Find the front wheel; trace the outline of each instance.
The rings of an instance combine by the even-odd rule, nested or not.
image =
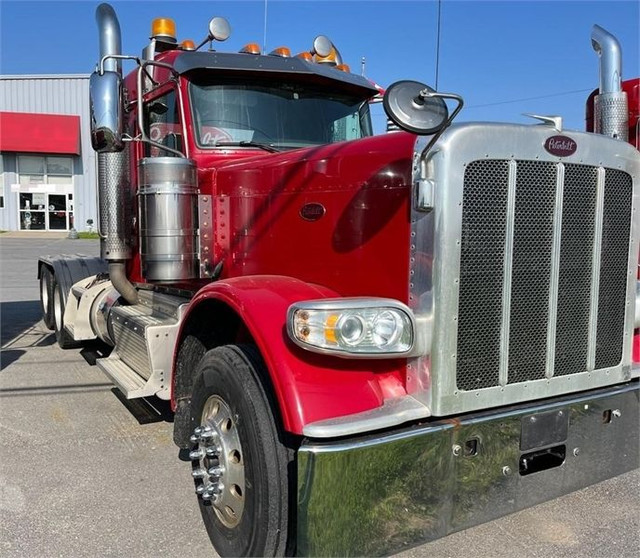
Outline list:
[[[283,556],[290,551],[287,545],[289,534],[289,498],[293,493],[287,469],[290,459],[290,453],[282,442],[267,391],[260,379],[265,372],[261,358],[254,346],[224,346],[208,351],[199,363],[191,404],[191,422],[193,427],[191,459],[201,513],[209,536],[217,552],[222,556]]]

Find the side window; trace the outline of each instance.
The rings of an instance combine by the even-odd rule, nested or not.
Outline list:
[[[183,147],[182,132],[179,109],[176,99],[175,91],[172,91],[148,102],[145,107],[145,125],[148,137],[155,142],[176,150],[182,151]],[[176,156],[172,152],[147,144],[145,146],[145,155],[153,157],[160,156]]]

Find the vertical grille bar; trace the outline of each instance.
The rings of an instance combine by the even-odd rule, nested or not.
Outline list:
[[[563,203],[565,168],[563,164],[557,164],[556,196],[553,221],[553,244],[551,260],[551,277],[549,293],[549,306],[548,315],[547,338],[546,370],[545,375],[548,378],[552,377],[554,372],[557,319],[558,297],[561,247],[562,237]]]
[[[562,239],[560,256],[554,363],[553,376],[561,376],[584,372],[587,366],[587,353],[588,349],[593,249],[596,223],[596,201],[598,174],[597,168],[584,165],[566,164],[565,169],[562,220]]]
[[[456,383],[459,390],[473,390],[496,386],[499,381],[500,357],[500,338],[503,306],[502,301],[507,205],[509,186],[509,162],[504,160],[482,160],[470,163],[465,171],[462,214],[461,258],[459,288],[457,359]]]
[[[606,169],[603,209],[601,261],[600,265],[598,311],[596,334],[595,369],[601,369],[616,366],[621,363],[624,334],[624,326],[626,303],[626,292],[631,220],[632,190],[631,176],[624,172],[613,169]]]
[[[509,168],[508,189],[504,261],[504,268],[502,298],[501,354],[500,357],[499,384],[503,386],[507,383],[508,376],[509,348],[511,284],[512,278],[514,232],[517,167],[516,161],[509,161]]]
[[[589,323],[588,356],[587,354],[587,370],[592,372],[595,368],[596,338],[597,330],[599,289],[600,281],[601,248],[602,242],[605,175],[605,170],[599,167],[598,171],[596,202],[596,218],[592,262],[591,287],[591,303]]]
[[[551,278],[551,257],[554,234],[554,211],[556,202],[557,164],[548,162],[534,161],[518,161],[516,195],[514,245],[509,343],[509,384],[545,378],[547,354],[548,303]]]

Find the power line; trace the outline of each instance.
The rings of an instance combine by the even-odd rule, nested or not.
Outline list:
[[[464,108],[468,109],[487,107],[520,102],[554,97],[563,96],[580,93],[591,92],[594,88],[585,88],[587,89],[582,89],[549,94],[518,99],[501,101],[476,105],[471,105]]]

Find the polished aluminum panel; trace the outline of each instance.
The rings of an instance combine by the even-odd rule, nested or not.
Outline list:
[[[415,206],[412,213],[411,281],[409,303],[417,318],[431,316],[434,324],[430,356],[411,360],[410,393],[439,416],[508,404],[619,383],[639,372],[631,369],[631,333],[633,329],[635,274],[638,255],[638,222],[630,217],[638,206],[639,154],[630,146],[600,136],[578,132],[566,132],[578,144],[575,154],[561,158],[545,152],[542,146],[555,132],[551,127],[489,124],[463,124],[450,127],[427,155],[427,160],[414,163],[414,178],[434,181],[434,208],[426,212]],[[594,301],[592,273],[597,261],[597,292],[610,278],[600,276],[600,244],[597,250],[599,223],[607,215],[623,224],[611,232],[612,259],[602,263],[617,277],[616,284],[608,286],[617,298],[616,314],[611,309],[611,332],[607,334],[607,346],[615,342],[617,359],[603,356],[595,372],[588,368],[588,347],[592,322],[590,310]],[[599,213],[596,202],[600,185],[602,175],[602,209]],[[605,311],[604,305],[596,305],[595,320]],[[615,192],[625,191],[622,202],[614,202]],[[513,199],[513,233],[511,229],[510,195]],[[515,180],[509,180],[509,168],[515,168]],[[604,201],[608,177],[610,196]],[[622,186],[620,176],[628,177]]]
[[[388,555],[555,498],[638,467],[639,446],[638,381],[629,384],[580,396],[558,398],[543,405],[531,404],[499,412],[470,414],[455,421],[439,420],[386,433],[330,442],[306,440],[298,450],[297,554],[304,556],[373,556]],[[539,444],[559,444],[567,456],[553,467],[525,475],[523,459]],[[558,421],[558,428],[531,429],[532,419],[540,418],[541,423]],[[603,410],[616,410],[609,423],[603,422]]]
[[[142,271],[145,278],[150,281],[168,282],[186,280],[200,277],[197,244],[198,210],[196,169],[194,161],[185,158],[171,157],[143,158],[139,163],[139,201]]]

